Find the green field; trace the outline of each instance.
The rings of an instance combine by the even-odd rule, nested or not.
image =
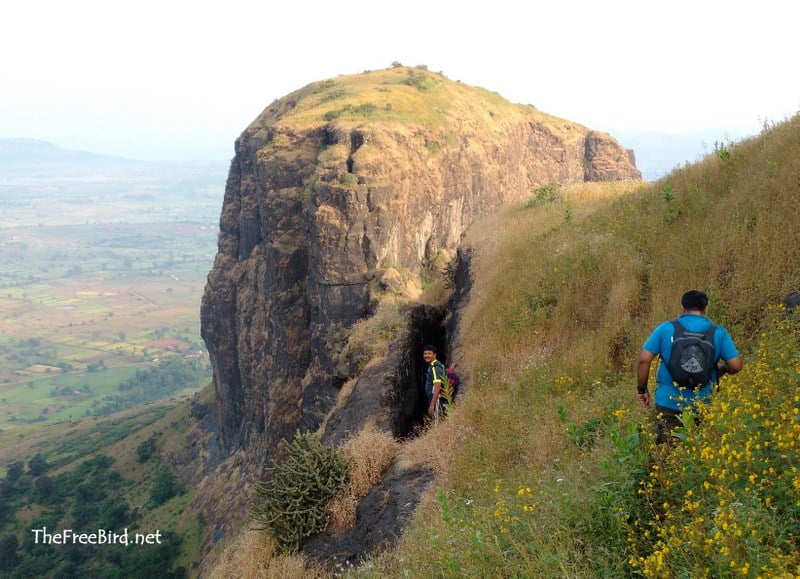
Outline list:
[[[207,383],[210,376],[204,345],[200,336],[199,308],[205,280],[216,252],[217,228],[205,209],[200,211],[188,200],[172,194],[160,221],[109,223],[115,217],[158,216],[158,206],[126,198],[123,216],[109,199],[92,204],[93,214],[104,218],[103,222],[84,222],[85,204],[72,203],[77,209],[69,215],[70,200],[56,195],[52,204],[61,208],[54,217],[31,201],[22,209],[12,206],[0,229],[0,429],[16,428],[24,424],[67,420],[95,412],[98,406],[119,393],[119,385],[144,369],[161,367],[167,359],[185,359],[204,367],[196,382],[182,386],[195,389]],[[204,196],[201,206],[208,207],[212,202]]]

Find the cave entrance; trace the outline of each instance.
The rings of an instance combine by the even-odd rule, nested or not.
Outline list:
[[[403,365],[399,372],[397,393],[399,400],[394,421],[394,435],[398,438],[412,437],[423,424],[427,411],[427,400],[424,389],[426,366],[422,357],[423,347],[429,344],[435,346],[438,352],[437,357],[447,367],[448,339],[445,322],[447,313],[445,308],[424,305],[413,308],[409,320],[409,333]]]

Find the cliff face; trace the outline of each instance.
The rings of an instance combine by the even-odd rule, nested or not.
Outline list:
[[[225,443],[231,446],[244,445],[254,435],[270,444],[292,435],[297,428],[316,429],[333,405],[339,388],[357,369],[337,358],[352,322],[371,313],[378,274],[388,265],[418,272],[436,260],[453,255],[462,233],[478,216],[526,196],[537,186],[555,182],[641,178],[628,153],[612,137],[501,99],[493,93],[455,83],[425,71],[400,68],[315,83],[272,104],[239,137],[230,171],[221,215],[219,251],[205,291],[201,313],[203,334],[213,363],[217,418]]]

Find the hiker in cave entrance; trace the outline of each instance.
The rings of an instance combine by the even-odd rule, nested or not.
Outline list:
[[[423,358],[426,364],[425,385],[425,391],[428,401],[428,416],[437,419],[442,412],[442,406],[448,402],[442,395],[442,391],[444,382],[447,378],[445,366],[437,358],[438,353],[436,347],[431,345],[425,345],[423,348]]]

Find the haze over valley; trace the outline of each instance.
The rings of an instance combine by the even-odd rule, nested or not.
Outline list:
[[[0,140],[0,320],[0,428],[7,430],[34,422],[66,420],[90,414],[101,415],[186,390],[203,385],[209,378],[205,348],[199,335],[198,309],[205,279],[216,250],[217,224],[224,179],[224,167],[212,164],[143,162],[64,150],[43,141]],[[162,374],[169,385],[156,384]]]

